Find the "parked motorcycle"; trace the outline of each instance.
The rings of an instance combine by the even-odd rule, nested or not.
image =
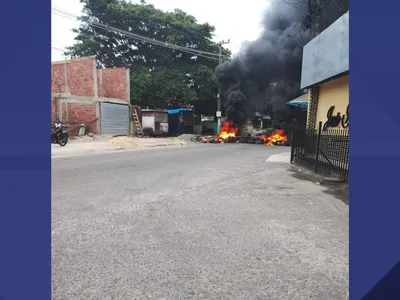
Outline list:
[[[55,124],[55,125],[52,129],[51,139],[53,144],[59,144],[60,146],[64,146],[67,144],[69,136],[67,131],[63,129],[61,124]]]

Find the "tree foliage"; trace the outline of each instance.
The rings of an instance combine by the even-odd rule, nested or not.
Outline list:
[[[69,48],[65,54],[71,58],[83,56],[96,55],[100,67],[126,67],[131,69],[131,103],[143,106],[162,108],[179,105],[185,102],[201,99],[208,99],[215,102],[215,80],[214,69],[218,63],[217,56],[204,57],[191,54],[180,50],[163,47],[117,32],[95,26],[99,23],[153,39],[175,45],[214,53],[218,54],[218,48],[213,44],[212,39],[215,28],[207,23],[199,24],[194,17],[178,9],[172,12],[165,12],[143,1],[135,4],[124,0],[86,0],[84,8],[84,15],[80,18],[82,23],[80,27],[74,30],[77,34],[75,44]],[[231,53],[226,49],[222,49],[223,57],[230,57]]]

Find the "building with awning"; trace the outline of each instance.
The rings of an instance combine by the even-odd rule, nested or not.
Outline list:
[[[308,93],[306,93],[290,101],[287,101],[286,104],[297,107],[301,108],[306,110],[308,107]]]
[[[325,130],[329,128],[334,129],[348,129],[349,105],[349,12],[346,12],[331,25],[308,43],[303,49],[301,80],[300,89],[308,89],[308,102],[307,109],[308,113],[307,130],[317,130],[321,121]],[[335,122],[335,118],[338,119],[343,118],[346,122]]]
[[[194,130],[195,122],[195,114],[193,109],[185,108],[176,108],[167,110],[168,116],[169,134],[174,136],[184,134],[193,134]]]
[[[314,172],[329,177],[335,177],[342,181],[347,181],[349,173],[349,43],[349,12],[347,11],[328,27],[303,47],[303,56],[300,88],[308,90],[308,93],[288,102],[286,104],[306,108],[307,116],[306,128],[294,128],[290,162],[306,165],[313,168]]]

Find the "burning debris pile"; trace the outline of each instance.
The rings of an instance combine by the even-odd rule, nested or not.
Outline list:
[[[288,139],[286,135],[284,135],[284,131],[280,129],[276,129],[278,130],[275,130],[267,136],[268,135],[261,135],[260,138],[261,139],[264,141],[264,144],[269,146],[276,145],[281,146],[279,145],[284,145],[287,143]]]
[[[256,144],[260,144],[268,146],[284,146],[288,145],[288,139],[283,130],[279,129],[274,130],[268,134],[260,134],[256,136],[252,136],[250,133],[244,136],[238,135],[239,128],[235,127],[234,126],[232,121],[226,121],[221,127],[220,134],[217,136],[199,136],[191,139],[193,142],[204,143],[217,143],[221,144],[226,143],[237,143]]]
[[[232,121],[226,121],[221,127],[219,136],[216,138],[215,139],[216,142],[223,143],[226,141],[229,142],[236,142],[237,138],[237,135],[239,128],[235,128]]]

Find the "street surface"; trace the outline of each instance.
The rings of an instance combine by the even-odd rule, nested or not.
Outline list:
[[[303,299],[330,300],[346,299],[348,284],[348,206],[325,192],[324,188],[313,182],[295,179],[288,170],[288,164],[277,162],[265,162],[272,155],[290,151],[285,147],[267,147],[255,145],[225,144],[221,145],[196,145],[117,152],[83,156],[53,159],[52,218],[52,260],[53,300],[164,299],[221,299],[299,300]]]

